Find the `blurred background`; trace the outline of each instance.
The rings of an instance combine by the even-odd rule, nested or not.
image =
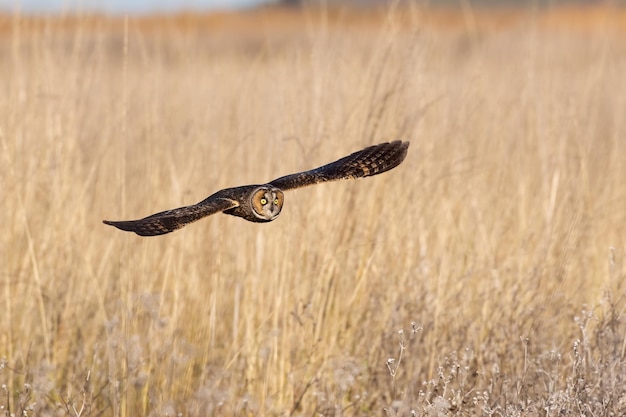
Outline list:
[[[222,1],[0,1],[0,387],[0,414],[27,416],[416,416],[626,416],[626,10],[620,2],[515,1]],[[280,218],[262,225],[218,214],[159,238],[143,238],[102,225],[102,220],[132,219],[199,201],[221,188],[262,182],[327,163],[369,145],[399,138],[412,142],[405,163],[382,176],[288,191]]]
[[[95,12],[144,14],[149,13],[180,12],[197,12],[221,10],[235,10],[268,5],[303,6],[323,5],[333,7],[381,7],[391,5],[409,4],[434,7],[441,6],[451,7],[460,6],[466,7],[470,5],[477,7],[542,7],[569,4],[585,5],[600,4],[624,4],[624,0],[602,1],[598,0],[443,0],[421,1],[417,2],[404,0],[395,1],[385,0],[326,0],[322,1],[304,0],[157,0],[134,0],[130,1],[116,0],[0,0],[0,10],[18,10],[29,13]]]

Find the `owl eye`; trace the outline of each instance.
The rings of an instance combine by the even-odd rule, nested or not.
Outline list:
[[[267,200],[266,198],[262,198],[260,201],[262,205],[263,205],[267,204]]]
[[[275,199],[274,202],[275,205],[278,205],[279,201],[278,199]]]

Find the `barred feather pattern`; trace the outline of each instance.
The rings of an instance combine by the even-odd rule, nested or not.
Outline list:
[[[333,162],[314,169],[281,177],[263,185],[248,185],[220,190],[197,204],[160,212],[138,220],[118,221],[103,220],[105,224],[113,226],[121,230],[133,232],[141,236],[155,236],[170,233],[204,217],[220,212],[239,217],[252,222],[269,222],[277,218],[283,207],[283,191],[307,186],[319,183],[344,179],[351,179],[372,176],[391,170],[403,162],[407,154],[409,142],[397,141],[371,146]]]

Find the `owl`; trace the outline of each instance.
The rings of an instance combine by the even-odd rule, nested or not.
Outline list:
[[[133,232],[141,236],[155,236],[172,232],[204,217],[220,212],[239,217],[252,222],[263,223],[275,220],[281,212],[284,201],[284,191],[303,187],[323,182],[372,176],[391,170],[400,164],[406,157],[409,143],[397,140],[368,147],[326,165],[310,170],[281,177],[262,185],[246,185],[218,191],[197,204],[160,212],[138,220],[122,221],[103,221],[104,223],[125,231]]]

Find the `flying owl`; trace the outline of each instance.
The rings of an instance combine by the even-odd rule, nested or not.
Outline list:
[[[252,222],[269,222],[277,218],[283,208],[284,196],[283,191],[299,188],[323,182],[372,176],[396,168],[405,159],[410,142],[398,141],[371,146],[331,163],[308,171],[287,175],[261,185],[248,185],[220,190],[197,204],[160,212],[138,220],[124,221],[102,221],[121,230],[134,232],[141,236],[154,236],[169,233],[202,218],[219,212],[240,217]]]

